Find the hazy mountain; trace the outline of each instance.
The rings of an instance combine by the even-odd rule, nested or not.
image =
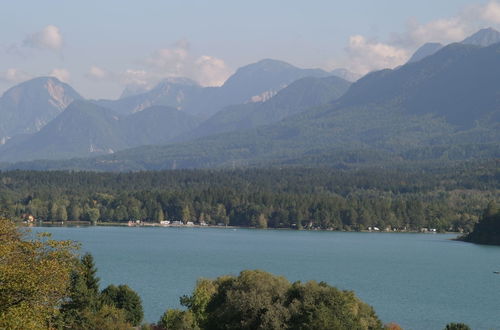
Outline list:
[[[226,132],[242,130],[270,124],[281,120],[286,117],[305,110],[309,108],[329,103],[337,99],[346,92],[350,85],[348,81],[335,76],[323,78],[314,78],[310,77],[300,79],[292,83],[287,87],[278,92],[275,96],[264,102],[258,102],[229,106],[218,112],[213,116],[185,135],[181,138],[184,140]]]
[[[220,87],[202,87],[189,79],[179,78],[165,80],[149,91],[116,100],[100,100],[95,103],[123,114],[128,114],[140,111],[154,105],[160,105],[169,106],[205,118],[209,117],[216,112],[229,105],[239,104],[266,100],[274,95],[280,90],[296,80],[305,77],[325,77],[331,75],[324,71],[317,69],[301,69],[281,61],[267,59],[240,68]]]
[[[446,118],[452,124],[468,127],[474,125],[475,121],[485,117],[489,114],[498,112],[500,104],[498,96],[498,91],[500,84],[500,58],[497,54],[500,50],[500,43],[484,48],[460,44],[451,44],[435,54],[415,63],[410,63],[396,70],[384,70],[370,74],[356,82],[352,87],[339,101],[339,107],[366,105],[371,104],[394,104],[408,113],[417,115],[429,113]]]
[[[93,159],[44,164],[16,165],[21,167],[107,169],[153,169],[179,167],[250,166],[268,164],[328,164],[385,161],[436,159],[466,159],[486,157],[500,157],[500,100],[497,95],[500,85],[500,44],[484,48],[459,44],[453,44],[420,61],[405,65],[395,70],[384,70],[367,75],[352,85],[348,92],[332,105],[320,107],[291,116],[278,123],[245,131],[215,135],[191,142],[157,147],[144,147],[118,152],[112,155]]]
[[[269,97],[298,77],[313,75],[326,75],[325,71],[317,70],[299,69],[283,62],[269,60],[265,60],[238,70],[221,88],[203,88],[192,80],[181,78],[166,79],[146,93],[130,96],[114,101],[105,100],[93,101],[94,108],[91,103],[81,102],[73,105],[45,129],[35,135],[16,138],[0,148],[0,158],[7,161],[26,160],[42,158],[49,159],[58,159],[68,157],[85,156],[102,153],[109,153],[129,147],[170,142],[173,138],[195,128],[199,121],[192,113],[208,115],[233,102],[257,101],[256,96],[264,97],[267,92]],[[59,91],[53,95],[60,97],[57,110],[61,112],[70,100],[62,87],[52,86],[56,80],[45,78],[33,81],[43,82],[47,80],[47,91]],[[257,122],[272,122],[272,115],[279,119],[287,113],[280,115],[276,112],[265,115],[269,118],[262,118]],[[40,103],[40,98],[30,98],[24,92],[22,103],[32,99]],[[33,109],[34,105],[30,103],[23,108]],[[318,93],[325,92],[317,85]],[[33,114],[28,114],[26,118],[33,118]],[[27,130],[28,134],[37,130]],[[61,85],[69,90],[69,86]],[[50,103],[56,102],[51,99]]]
[[[11,140],[0,149],[0,159],[7,161],[14,161],[40,159],[59,159],[112,153],[116,151],[137,146],[162,144],[167,143],[170,139],[195,127],[198,123],[192,116],[169,107],[155,106],[125,117],[121,117],[113,111],[86,101],[75,101],[59,116],[35,134],[19,136]]]
[[[362,76],[356,73],[355,73],[343,68],[337,68],[339,69],[335,69],[330,72],[333,75],[348,81],[350,82],[354,82],[360,78]]]
[[[0,137],[0,141],[7,136],[11,137],[17,134],[30,133],[36,132],[62,112],[72,101],[83,99],[73,88],[53,77],[40,77],[24,82],[13,87],[6,91],[0,99],[0,133],[3,132]]]
[[[165,144],[169,142],[175,137],[193,129],[198,125],[199,121],[198,119],[182,111],[170,107],[160,106],[154,106],[144,110],[123,118],[121,126],[125,133],[127,144],[130,147],[145,145],[152,145]]]
[[[218,110],[222,107],[228,105],[244,103],[252,100],[257,101],[265,100],[265,94],[275,93],[282,89],[291,83],[301,78],[308,77],[325,77],[331,75],[325,71],[318,69],[301,69],[282,61],[269,59],[265,59],[256,63],[245,66],[239,69],[219,88],[214,90],[212,102],[212,107]]]
[[[482,47],[487,47],[500,42],[500,32],[499,32],[492,28],[487,28],[478,31],[461,42],[462,44],[479,46]],[[437,51],[441,50],[444,46],[443,44],[430,42],[425,44],[418,49],[417,50],[408,61],[408,63],[416,62],[436,53]]]
[[[425,160],[493,158],[500,158],[500,99],[498,95],[500,84],[500,43],[485,47],[457,43],[445,47],[434,54],[392,70],[383,70],[369,74],[352,84],[346,93],[333,103],[311,108],[294,108],[310,91],[323,95],[315,84],[325,80],[313,79],[298,81],[265,102],[250,103],[232,109],[228,108],[200,126],[208,131],[219,132],[229,126],[232,132],[205,136],[193,141],[160,146],[140,147],[90,159],[18,164],[13,168],[68,168],[114,170],[130,170],[198,167],[284,165],[292,164],[333,166],[337,164],[385,162],[390,163],[406,160]],[[263,119],[253,114],[262,114],[265,120],[274,121],[273,112],[282,120],[269,125],[253,126],[246,123]],[[311,88],[306,94],[304,86]],[[246,117],[241,114],[252,114]]]
[[[195,82],[186,78],[178,78],[174,79],[166,79],[158,84],[153,88],[145,92],[121,98],[118,100],[103,100],[95,101],[96,104],[113,110],[116,112],[124,115],[138,112],[155,105],[169,106],[181,110],[185,110],[191,107],[191,103],[202,97],[203,88]]]
[[[462,44],[479,46],[482,47],[486,47],[500,42],[500,32],[492,28],[486,28],[479,31],[462,41]]]
[[[141,94],[146,93],[151,89],[149,86],[143,85],[129,85],[125,87],[120,96],[119,99],[121,99]]]
[[[445,46],[440,43],[427,43],[418,48],[417,50],[408,61],[407,63],[410,63],[417,62],[429,56],[434,54]]]
[[[85,101],[75,101],[60,115],[36,133],[20,141],[13,141],[6,144],[0,151],[0,158],[11,161],[16,160],[51,159],[57,159],[98,154],[112,153],[117,149],[122,149],[126,147],[120,126],[118,116],[112,111]]]
[[[0,127],[0,146],[6,143],[7,142],[9,137],[8,136],[5,131],[4,131],[2,127]]]

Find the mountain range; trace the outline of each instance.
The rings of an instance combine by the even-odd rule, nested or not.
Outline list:
[[[321,70],[300,69],[280,61],[266,60],[241,68],[220,87],[204,88],[186,79],[166,80],[151,90],[137,94],[132,93],[114,101],[84,101],[63,84],[59,89],[76,101],[37,132],[25,130],[0,148],[0,160],[7,162],[34,160],[38,161],[5,165],[4,168],[115,170],[132,170],[228,166],[311,165],[341,166],[371,162],[389,163],[400,161],[489,158],[500,157],[500,55],[500,33],[490,29],[484,29],[459,43],[443,46],[436,44],[419,49],[408,63],[393,70],[387,69],[371,73],[352,83]],[[69,158],[103,154],[92,158]],[[38,159],[67,159],[55,161],[42,161]]]
[[[190,79],[168,79],[160,83],[153,89],[144,93],[113,100],[85,101],[79,96],[72,99],[77,101],[68,106],[66,110],[45,125],[9,139],[0,150],[0,159],[11,162],[41,159],[60,159],[112,153],[116,151],[137,146],[165,144],[180,139],[191,139],[195,137],[228,131],[237,124],[225,127],[224,122],[228,119],[223,116],[212,118],[209,124],[197,129],[198,124],[209,114],[200,115],[200,111],[214,111],[216,106],[227,107],[233,102],[246,103],[233,106],[257,110],[251,115],[245,111],[232,115],[232,119],[240,122],[250,116],[255,118],[255,124],[248,122],[245,127],[251,127],[264,123],[274,122],[307,106],[333,100],[346,91],[350,83],[341,78],[333,76],[326,78],[313,78],[317,76],[329,76],[327,72],[315,69],[300,69],[284,62],[273,60],[265,60],[241,68],[220,88],[203,88]],[[47,93],[52,89],[71,92],[70,87],[54,78],[39,78],[12,88],[19,91],[19,97],[29,99],[34,90],[39,94]],[[47,103],[50,105],[55,102],[47,96],[48,102],[41,99],[36,100],[41,104]],[[302,102],[286,101],[287,95],[294,95],[294,101],[303,98]],[[274,96],[279,91],[283,95],[268,101],[265,95]],[[309,77],[305,82],[294,82],[304,76]],[[9,89],[3,97],[9,97],[12,93]],[[12,113],[20,110],[12,107]]]
[[[45,159],[60,159],[113,153],[118,150],[144,145],[164,144],[180,134],[196,127],[198,120],[187,113],[166,106],[154,106],[128,116],[121,116],[111,110],[87,101],[78,100],[70,104],[64,112],[45,126],[37,133],[9,141],[0,151],[0,155],[11,161]]]
[[[348,89],[351,84],[347,81],[341,78],[334,76],[323,78],[317,78],[311,77],[299,79],[280,91],[275,96],[264,102],[254,102],[243,104],[229,106],[224,108],[202,123],[194,129],[178,137],[175,141],[184,141],[220,133],[245,130],[277,122],[291,115],[298,113],[314,106],[318,106],[332,102],[344,94]]]
[[[154,105],[161,105],[170,106],[201,118],[207,118],[226,106],[245,103],[262,101],[266,100],[291,83],[301,78],[308,77],[326,77],[332,74],[320,69],[302,69],[278,60],[265,59],[253,64],[248,65],[238,69],[221,87],[202,87],[194,81],[185,78],[167,79],[161,82],[151,90],[143,93],[121,98],[117,101],[105,100],[95,101],[99,105],[109,108],[124,115],[140,111]]]

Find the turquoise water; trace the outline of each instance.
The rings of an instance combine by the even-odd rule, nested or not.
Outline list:
[[[291,281],[312,279],[326,282],[339,288],[353,290],[362,299],[373,306],[383,322],[395,322],[407,329],[442,329],[448,322],[465,322],[475,329],[500,329],[500,276],[492,272],[500,269],[500,247],[481,246],[449,240],[455,235],[427,234],[314,232],[305,231],[195,228],[59,227],[34,228],[34,230],[51,232],[55,238],[76,240],[83,244],[82,250],[91,252],[95,258],[102,288],[110,283],[119,284],[126,283],[142,296],[147,321],[156,322],[167,308],[179,307],[179,296],[190,293],[199,277],[213,278],[225,274],[237,274],[244,269],[261,269],[287,277]]]

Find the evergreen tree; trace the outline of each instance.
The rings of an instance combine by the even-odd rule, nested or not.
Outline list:
[[[60,205],[57,210],[57,214],[56,219],[59,221],[67,221],[68,219],[67,211],[65,206],[64,205]]]
[[[116,307],[116,308],[124,310],[125,316],[126,321],[135,326],[139,326],[143,318],[143,312],[142,303],[140,298],[138,294],[126,285],[120,285],[117,287],[113,285],[110,285],[102,291],[101,296],[101,302],[104,304]]]
[[[81,214],[82,212],[80,206],[75,202],[74,202],[70,204],[69,211],[69,220],[77,221],[80,220]]]
[[[450,323],[448,324],[447,324],[444,330],[471,330],[471,328],[467,325],[463,323]]]
[[[79,329],[83,330],[90,329],[108,330],[115,329],[129,329],[132,324],[138,325],[142,319],[143,313],[140,297],[126,285],[117,287],[113,286],[108,287],[102,295],[99,290],[99,278],[96,276],[97,272],[92,255],[88,253],[81,257],[77,270],[72,273],[68,301],[61,306],[61,313],[59,322],[62,328]]]
[[[165,220],[164,212],[163,211],[161,207],[160,206],[157,210],[156,214],[156,218],[155,219],[157,223],[158,221],[158,223]]]
[[[80,326],[85,327],[89,321],[87,317],[89,314],[96,313],[101,307],[99,296],[99,279],[96,275],[97,271],[91,254],[87,253],[80,260],[78,269],[72,272],[69,293],[69,301],[62,305],[61,309],[61,313],[65,324],[72,326]]]
[[[188,221],[191,221],[191,213],[189,208],[186,204],[182,210],[182,221],[185,225]]]

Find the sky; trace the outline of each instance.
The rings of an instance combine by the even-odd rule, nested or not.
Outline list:
[[[303,68],[321,68],[327,70],[342,68],[361,74],[384,68],[393,68],[405,63],[414,51],[425,42],[457,43],[484,26],[500,29],[500,0],[475,1],[471,0],[300,0],[159,0],[133,1],[129,0],[83,1],[51,0],[18,0],[3,2],[0,8],[0,92],[28,79],[39,76],[54,76],[70,85],[86,98],[118,98],[126,86],[132,89],[147,89],[167,77],[188,77],[205,86],[216,86],[221,84],[240,67],[267,58],[279,59]]]

